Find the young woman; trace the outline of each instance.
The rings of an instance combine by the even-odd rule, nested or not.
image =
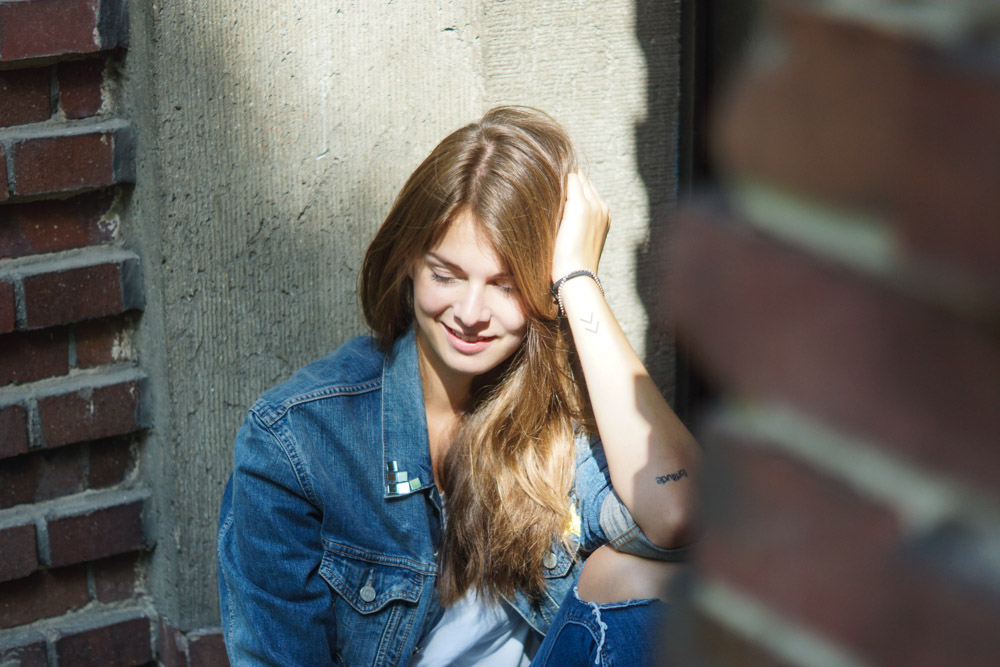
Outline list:
[[[234,472],[223,499],[219,536],[221,614],[229,655],[235,665],[474,665],[572,664],[571,659],[627,664],[649,649],[649,628],[663,604],[654,600],[672,565],[661,561],[678,560],[691,536],[698,447],[658,392],[605,301],[596,273],[609,223],[608,209],[575,165],[571,142],[554,120],[535,110],[504,107],[446,137],[411,175],[367,251],[360,278],[361,303],[374,337],[353,339],[267,393],[253,405],[236,439]]]

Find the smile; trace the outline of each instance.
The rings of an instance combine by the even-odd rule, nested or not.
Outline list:
[[[486,347],[496,336],[488,336],[468,335],[455,330],[446,325],[442,324],[447,334],[448,339],[452,346],[464,353],[474,353],[480,351]]]
[[[461,340],[463,340],[467,343],[477,343],[488,340],[493,340],[497,336],[470,336],[454,330],[445,323],[444,328],[452,335]]]
[[[491,340],[495,336],[486,336],[470,335],[466,335],[455,330],[445,325],[449,332],[464,341],[472,343],[477,342],[488,340]]]

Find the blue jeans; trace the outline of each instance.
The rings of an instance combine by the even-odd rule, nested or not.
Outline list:
[[[575,585],[564,600],[530,667],[564,667],[592,665],[607,667],[638,667],[655,664],[670,664],[661,656],[653,656],[657,646],[656,636],[667,611],[667,604],[657,599],[649,599],[603,604],[581,601]]]

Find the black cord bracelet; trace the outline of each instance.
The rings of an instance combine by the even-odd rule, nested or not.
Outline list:
[[[603,286],[596,273],[588,269],[580,269],[571,272],[565,275],[553,283],[550,289],[551,294],[558,305],[560,315],[565,315],[561,293],[561,288],[566,281],[583,276],[589,276],[596,282],[603,296],[604,294]]]

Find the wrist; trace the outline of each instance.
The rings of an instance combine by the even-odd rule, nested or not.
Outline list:
[[[552,284],[554,285],[562,279],[575,271],[581,271],[585,270],[597,274],[597,266],[593,265],[589,262],[579,262],[568,261],[564,262],[554,262],[552,265]]]
[[[585,281],[596,285],[603,297],[604,290],[600,280],[595,272],[588,268],[578,268],[569,271],[556,279],[550,289],[551,293],[559,308],[559,314],[564,315],[565,311],[562,292],[571,281]]]

